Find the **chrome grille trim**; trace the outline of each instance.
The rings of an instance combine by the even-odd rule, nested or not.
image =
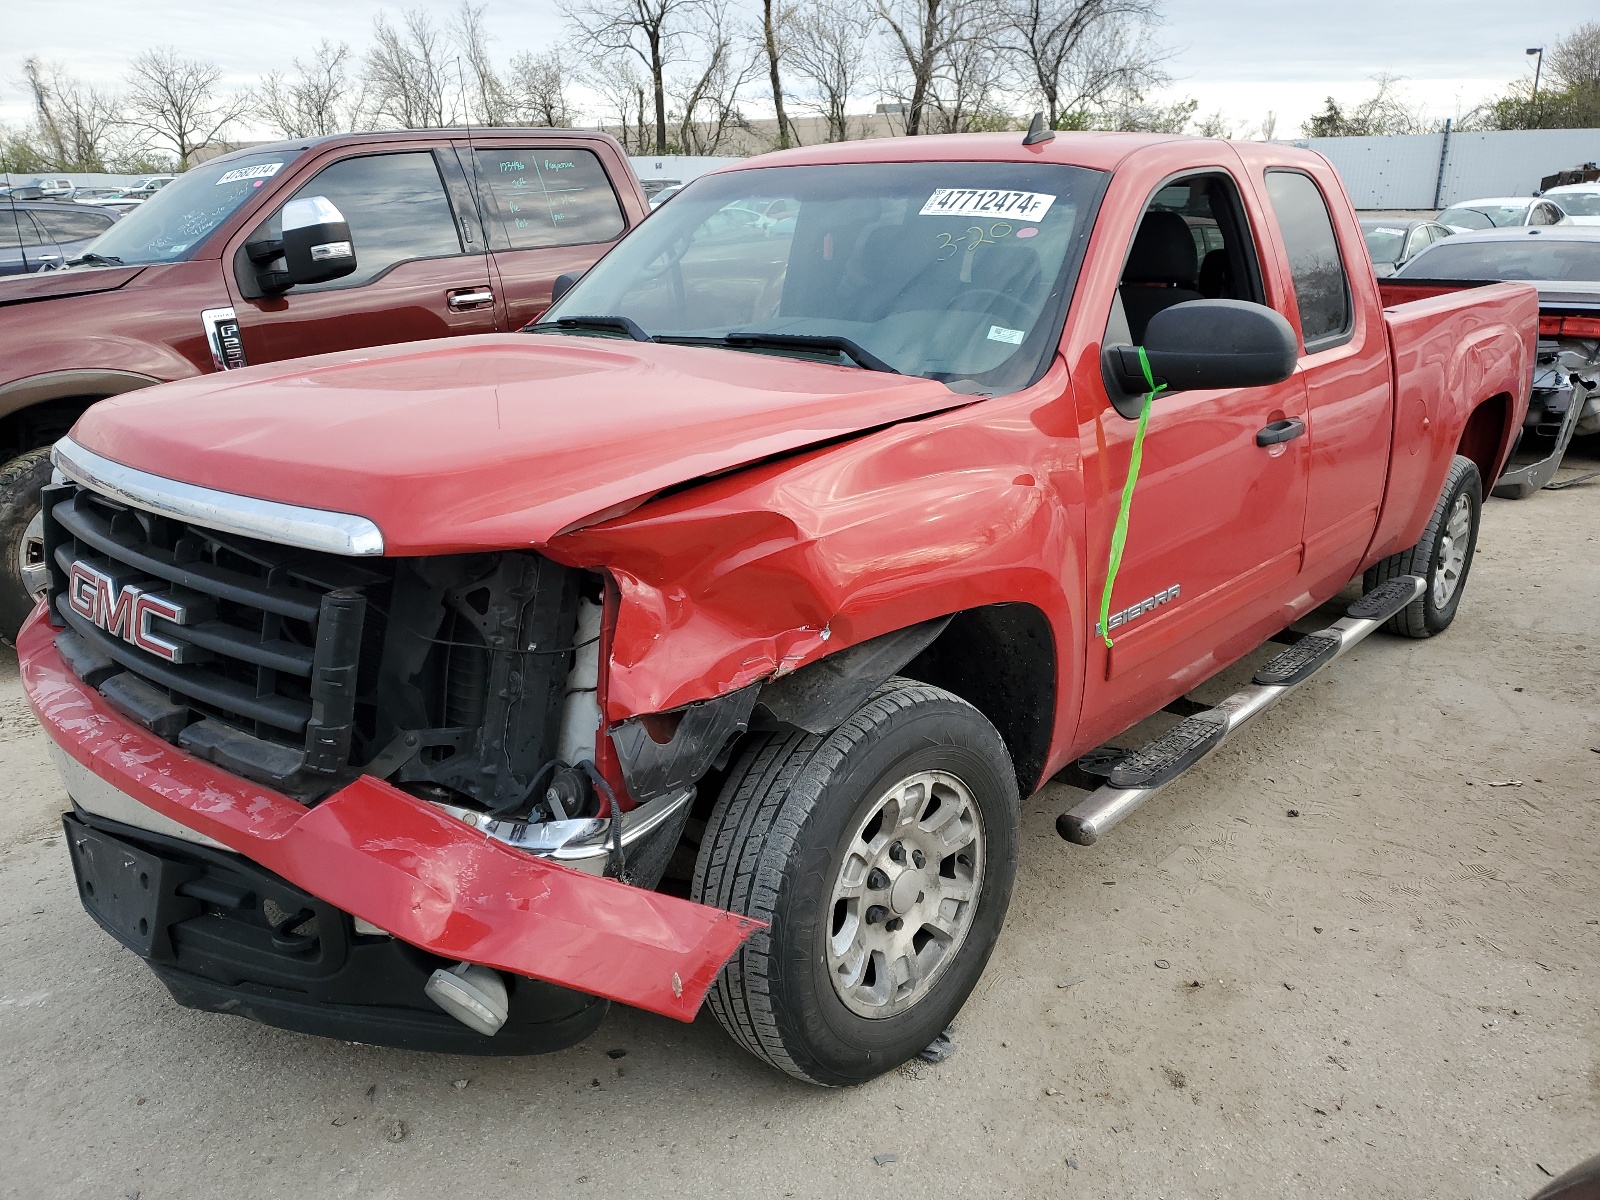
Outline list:
[[[56,443],[51,456],[57,469],[70,480],[130,506],[224,532],[253,537],[280,545],[349,556],[382,556],[385,544],[379,527],[368,518],[247,497],[168,479],[114,462],[65,437]]]

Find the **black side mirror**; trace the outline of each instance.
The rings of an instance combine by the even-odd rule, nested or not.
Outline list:
[[[336,206],[324,197],[314,196],[290,200],[282,210],[282,232],[283,250],[289,282],[295,285],[319,283],[349,275],[356,270],[357,262],[349,226]]]
[[[563,297],[576,283],[581,277],[581,273],[564,273],[557,276],[552,285],[551,301],[552,305]]]
[[[1168,391],[1267,386],[1290,378],[1298,362],[1298,343],[1292,327],[1278,312],[1259,304],[1228,299],[1205,299],[1180,303],[1162,310],[1148,321],[1143,344],[1156,383],[1165,383]],[[1103,373],[1114,402],[1122,396],[1142,396],[1148,389],[1135,347],[1111,346],[1103,350]]]

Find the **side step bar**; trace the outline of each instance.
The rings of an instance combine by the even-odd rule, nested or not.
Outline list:
[[[1056,819],[1057,832],[1069,842],[1089,846],[1131,814],[1150,797],[1211,754],[1244,724],[1282,699],[1422,595],[1426,581],[1415,575],[1394,578],[1363,596],[1347,610],[1347,615],[1326,629],[1307,635],[1258,669],[1251,684],[1210,709],[1191,716],[1149,744],[1121,758],[1106,776],[1106,783]]]

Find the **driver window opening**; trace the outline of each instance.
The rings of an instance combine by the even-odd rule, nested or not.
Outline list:
[[[1128,254],[1107,329],[1105,344],[1142,344],[1148,322],[1161,310],[1186,301],[1223,298],[1262,303],[1259,260],[1235,185],[1228,176],[1214,173],[1184,177],[1164,185],[1148,202]]]

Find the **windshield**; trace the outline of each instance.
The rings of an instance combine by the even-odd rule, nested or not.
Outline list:
[[[862,363],[861,355],[837,347],[840,338],[896,371],[950,382],[971,381],[982,391],[1015,390],[1035,379],[1052,347],[1106,177],[1097,171],[1051,164],[947,162],[797,166],[741,170],[699,179],[632,232],[532,328],[550,333],[558,320],[589,316],[623,317],[657,340],[717,342],[731,334],[745,335],[747,349]],[[765,336],[831,339],[836,347],[763,344]],[[626,336],[619,329],[570,329],[593,336]]]
[[[1385,227],[1364,228],[1364,238],[1371,258],[1374,263],[1394,263],[1400,259],[1405,239],[1406,231],[1403,227]]]
[[[1566,213],[1571,216],[1600,217],[1600,192],[1576,192],[1570,193],[1554,192],[1546,194],[1546,198],[1554,202]]]
[[[1456,242],[1441,243],[1420,255],[1398,273],[1400,277],[1463,280],[1600,281],[1600,240],[1560,240],[1546,234],[1504,241]]]
[[[1439,223],[1454,227],[1475,230],[1503,227],[1521,226],[1527,210],[1527,204],[1511,206],[1454,207],[1446,210],[1437,218]]]
[[[88,247],[86,257],[131,265],[179,261],[206,238],[289,161],[290,152],[278,152],[210,162],[192,169],[158,190]]]

